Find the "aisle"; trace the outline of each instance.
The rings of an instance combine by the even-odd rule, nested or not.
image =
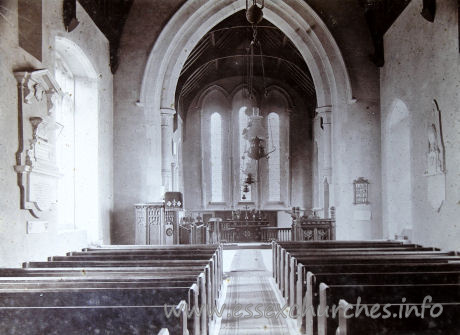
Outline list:
[[[272,278],[271,269],[267,268],[271,262],[271,251],[263,252],[265,251],[250,249],[238,250],[234,253],[232,262],[230,266],[230,271],[226,273],[227,277],[227,290],[219,335],[286,335],[290,334],[288,325],[284,317],[274,318],[279,309],[283,307],[277,296],[277,289]]]

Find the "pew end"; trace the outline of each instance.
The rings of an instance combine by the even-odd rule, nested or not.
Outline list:
[[[314,311],[317,313],[318,335],[326,335],[327,333],[327,321],[328,317],[326,314],[326,312],[329,306],[327,306],[326,298],[329,287],[328,285],[324,283],[320,283],[319,288],[320,303],[318,307],[318,311]]]
[[[338,312],[339,322],[335,335],[349,335],[347,325],[347,320],[346,311],[353,307],[347,301],[343,299],[339,299],[338,309],[339,308]]]

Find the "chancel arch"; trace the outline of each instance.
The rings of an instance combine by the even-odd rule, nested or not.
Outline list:
[[[205,36],[209,29],[228,17],[245,8],[246,2],[241,0],[225,0],[220,2],[198,1],[188,1],[177,11],[162,31],[149,56],[144,72],[139,100],[146,113],[156,113],[165,108],[176,108],[176,90],[183,66],[194,47]],[[350,82],[345,64],[340,51],[330,32],[312,8],[303,1],[297,0],[290,0],[285,2],[273,1],[267,2],[264,9],[264,17],[280,29],[295,46],[310,70],[317,100],[317,106],[331,106],[331,113],[345,113],[348,109],[347,104],[353,101]],[[233,189],[233,197],[239,198]],[[333,137],[332,131],[327,136]],[[203,204],[207,201],[202,197]],[[307,195],[302,198],[312,198]],[[169,141],[163,137],[162,141]],[[333,190],[330,197],[333,199]],[[329,205],[333,205],[332,199]]]

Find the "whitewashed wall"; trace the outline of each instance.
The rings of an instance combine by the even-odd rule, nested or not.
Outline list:
[[[37,234],[26,234],[26,221],[35,220],[28,211],[20,209],[20,192],[17,183],[17,175],[13,168],[15,164],[15,153],[18,149],[18,97],[17,84],[12,71],[49,68],[52,73],[54,68],[54,42],[56,36],[62,36],[76,43],[83,51],[99,74],[98,86],[99,90],[98,140],[99,164],[99,218],[101,225],[101,239],[106,243],[110,243],[110,219],[113,206],[112,191],[113,176],[112,171],[112,128],[112,77],[109,66],[109,53],[108,42],[78,3],[77,6],[77,17],[81,24],[71,33],[65,32],[62,17],[63,1],[43,1],[42,14],[42,61],[37,60],[18,45],[18,1],[7,0],[1,2],[0,31],[0,149],[0,240],[0,266],[18,266],[22,261],[35,260],[43,260],[47,257],[83,247],[87,245],[86,235],[85,231],[58,232],[56,212],[55,208],[40,219],[49,222],[48,231]]]
[[[459,111],[460,59],[458,33],[458,5],[456,0],[437,1],[436,17],[433,23],[426,21],[420,14],[422,7],[422,0],[413,0],[385,35],[385,54],[386,62],[381,71],[382,133],[383,156],[384,214],[385,235],[391,237],[395,234],[400,234],[403,227],[396,225],[397,220],[403,222],[407,217],[411,217],[413,224],[412,238],[416,242],[452,250],[460,248],[460,115]],[[445,173],[432,176],[428,175],[428,125],[433,123],[433,110],[437,110],[433,104],[433,99],[437,100],[441,114],[441,123],[445,148]],[[407,146],[410,156],[397,160],[393,150],[400,151]],[[398,177],[410,190],[401,189],[393,185]],[[402,106],[408,110],[399,117],[401,111]]]

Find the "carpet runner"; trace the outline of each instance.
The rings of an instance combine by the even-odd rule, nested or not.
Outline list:
[[[263,256],[260,250],[249,250],[239,250],[235,253],[231,266],[231,271],[227,273],[227,292],[224,304],[220,330],[219,335],[286,335],[290,334],[286,319],[281,316],[275,318],[281,306],[274,291],[277,287],[274,287],[271,273],[264,264]]]

